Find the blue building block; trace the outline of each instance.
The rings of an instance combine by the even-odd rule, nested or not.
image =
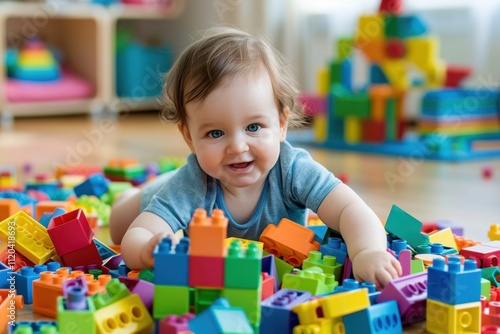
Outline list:
[[[392,37],[403,38],[419,36],[423,35],[427,32],[427,28],[421,18],[415,15],[387,15],[384,17],[385,21],[385,37]]]
[[[370,301],[372,305],[376,303],[377,298],[380,296],[381,292],[376,290],[376,286],[372,283],[366,282],[359,283],[357,280],[348,278],[343,280],[342,285],[337,286],[332,293],[323,294],[322,296],[330,295],[330,294],[349,291],[358,289],[363,288],[368,288],[368,294]]]
[[[95,244],[100,256],[103,261],[117,254],[116,252],[95,238],[94,239],[94,244]]]
[[[371,64],[370,69],[369,75],[369,79],[371,84],[389,84],[389,82],[387,78],[379,65],[375,64]]]
[[[54,334],[58,333],[57,328],[57,321],[18,321],[15,326],[9,326],[9,334],[22,334],[26,333],[35,334],[42,334],[42,327],[48,327],[46,333]]]
[[[287,289],[281,289],[273,295],[261,303],[261,312],[260,333],[265,334],[286,334],[291,333],[294,327],[299,324],[299,321],[296,313],[292,311],[293,307],[307,301],[312,297],[311,293],[303,291],[298,291]]]
[[[477,268],[476,261],[467,258],[462,266],[458,256],[449,256],[447,266],[443,258],[434,259],[432,266],[428,266],[427,295],[428,299],[432,299],[443,303],[453,305],[480,301],[481,291],[481,270]]]
[[[99,174],[94,174],[88,177],[85,181],[78,185],[74,187],[74,191],[77,197],[79,197],[83,195],[94,196],[98,198],[107,192],[108,188],[108,184],[109,182],[102,173],[97,173]]]
[[[112,278],[117,278],[121,276],[127,276],[128,272],[130,272],[130,270],[122,260],[121,262],[116,269],[110,270],[109,269],[108,274],[112,276]]]
[[[183,237],[172,251],[172,240],[169,238],[165,238],[159,243],[157,248],[154,253],[154,285],[188,286],[189,277],[188,273],[189,265],[189,258],[188,254],[190,241],[189,238]]]
[[[22,295],[25,304],[33,304],[32,293],[32,289],[33,281],[39,278],[41,272],[47,271],[47,265],[36,265],[33,267],[28,267],[30,266],[22,267],[19,272],[14,273],[15,277],[15,284],[18,295]]]
[[[12,275],[12,273],[11,268],[0,261],[0,289],[8,289],[10,284],[10,282],[6,280]]]
[[[40,219],[39,218],[39,223],[43,225],[46,229],[47,228],[52,218],[59,216],[66,213],[66,211],[62,208],[57,208],[51,213],[43,213]]]
[[[254,334],[254,332],[243,309],[230,306],[228,301],[224,298],[219,298],[207,309],[188,321],[189,329],[195,333],[214,334],[228,333],[249,334]]]
[[[393,300],[382,303],[372,305],[366,309],[343,316],[343,321],[346,333],[380,334],[399,334],[403,332],[402,325],[398,308],[397,302]]]
[[[347,256],[348,257],[346,244],[339,238],[334,237],[330,237],[328,240],[327,244],[321,245],[319,249],[323,256],[327,255],[331,255],[336,257],[337,263],[342,264],[344,264]]]

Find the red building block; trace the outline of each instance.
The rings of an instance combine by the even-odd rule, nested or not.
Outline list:
[[[385,48],[385,53],[388,58],[397,59],[403,58],[405,56],[406,52],[406,48],[404,42],[402,41],[404,40],[392,38],[394,39],[389,39],[386,41]]]
[[[224,267],[225,259],[222,257],[217,257],[195,256],[191,255],[189,258],[189,268],[188,272],[189,276],[189,287],[203,287],[224,288]]]
[[[62,257],[67,254],[88,246],[92,242],[93,232],[82,209],[78,209],[53,218],[48,225],[47,231],[50,237],[58,255]],[[83,263],[75,265],[84,265]]]
[[[386,133],[385,129],[386,127],[386,121],[362,120],[362,137],[363,141],[375,143],[381,143],[385,141]]]
[[[64,266],[75,267],[79,266],[98,265],[99,268],[102,264],[102,260],[95,244],[92,239],[89,244],[71,252],[61,256],[62,261]]]
[[[459,86],[464,79],[468,77],[471,73],[471,69],[467,67],[453,66],[448,65],[446,69],[444,86],[447,87],[451,87],[455,88]]]
[[[274,288],[274,277],[269,275],[266,271],[261,273],[262,281],[261,300],[265,300],[271,296],[275,293]]]
[[[15,249],[13,254],[9,254],[9,248],[6,248],[5,250],[0,253],[0,262],[1,262],[8,265],[13,267],[12,271],[16,272],[17,271],[21,268],[27,266],[34,267],[32,266],[36,265],[23,255],[17,251]]]
[[[208,217],[206,210],[199,208],[194,213],[189,226],[190,248],[189,254],[194,256],[217,257],[224,257],[226,252],[224,240],[227,238],[227,229],[228,221],[221,209],[214,209],[211,217]]]
[[[400,14],[404,11],[403,10],[402,0],[382,0],[379,7],[379,12],[387,14],[393,14],[395,15]]]
[[[183,333],[189,331],[188,321],[196,316],[191,313],[187,313],[180,316],[174,315],[170,315],[163,319],[159,321],[159,334],[178,334]]]

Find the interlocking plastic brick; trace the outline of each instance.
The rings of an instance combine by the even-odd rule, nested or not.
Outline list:
[[[106,306],[106,307],[99,309],[94,313],[94,317],[98,333],[149,333],[152,329],[154,325],[154,322],[138,295],[132,294],[126,297]]]
[[[172,285],[187,286],[189,282],[189,258],[188,254],[189,248],[189,238],[182,238],[176,246],[172,247],[172,238],[164,238],[158,245],[158,246],[154,253],[154,284],[161,285]]]
[[[12,293],[11,289],[0,289],[0,330],[2,332],[9,322],[15,322],[19,319],[17,310],[24,307],[23,298],[21,295],[17,295]],[[14,312],[12,312],[12,308],[14,308]],[[8,328],[11,328],[10,324]]]
[[[304,259],[306,259],[309,253],[309,251],[318,250],[320,245],[317,241],[314,241],[314,232],[310,230],[306,227],[284,218],[279,223],[277,226],[272,224],[268,225],[261,234],[259,241],[264,242],[264,250],[278,257],[282,257],[284,261],[289,263],[294,266],[301,266]]]
[[[200,208],[195,210],[191,221],[189,225],[190,249],[189,254],[193,256],[220,257],[224,257],[226,253],[224,242],[227,236],[227,231],[228,219],[224,216],[224,212],[219,209],[214,209],[210,218],[209,216],[208,218],[206,210]]]
[[[153,301],[154,297],[154,284],[143,280],[126,277],[118,277],[119,281],[125,285],[132,294],[136,294],[140,296],[141,300],[148,310],[152,310]]]
[[[174,315],[169,315],[162,319],[158,322],[159,332],[158,334],[179,334],[183,332],[189,331],[188,321],[192,319],[196,316],[191,313],[187,313],[180,316]]]
[[[209,308],[188,321],[189,329],[195,333],[214,334],[224,333],[253,334],[254,332],[245,313],[241,308],[230,306],[228,301],[224,298],[220,298],[213,303]]]
[[[497,245],[498,241],[492,241],[494,242],[485,243],[468,247],[462,248],[459,253],[466,258],[475,260],[478,268],[494,267],[498,267],[500,264],[500,249]]]
[[[190,291],[188,286],[171,286],[155,285],[154,290],[153,315],[154,319],[162,319],[168,315],[181,315],[190,312]],[[175,300],[175,303],[171,302]]]
[[[322,253],[319,251],[311,251],[308,256],[303,262],[302,269],[306,269],[314,266],[319,267],[323,270],[323,273],[328,274],[333,274],[336,280],[339,281],[342,273],[342,268],[343,268],[342,264],[338,263],[336,257],[332,255],[328,255],[322,256]]]
[[[418,220],[412,216],[407,213],[403,210],[395,205],[393,205],[386,221],[385,227],[386,231],[395,235],[399,238],[406,241],[414,248],[416,248],[420,245],[425,245],[429,243],[429,237],[421,232],[423,224]]]
[[[426,319],[426,330],[431,333],[438,334],[458,333],[463,334],[476,334],[481,332],[481,302],[477,302],[451,305],[439,302],[428,298],[427,302]]]
[[[233,307],[241,307],[245,312],[249,320],[251,325],[257,325],[260,323],[261,313],[261,289],[259,284],[259,289],[246,289],[224,288],[222,291],[222,297],[225,297]]]
[[[65,201],[43,200],[45,201],[40,201],[35,204],[35,214],[34,216],[36,220],[40,220],[44,214],[51,214],[58,209],[61,209],[67,212],[71,210],[72,206],[71,202]]]
[[[86,309],[78,310],[68,309],[67,304],[69,299],[62,297],[58,297],[57,302],[57,323],[58,329],[60,334],[69,333],[79,333],[92,334],[96,333],[96,327],[94,319],[94,313],[96,310],[90,297],[84,297]]]
[[[188,282],[190,287],[203,287],[224,288],[224,263],[225,259],[222,257],[217,257],[199,256],[189,255],[189,265],[188,274],[189,278]]]
[[[282,289],[261,303],[261,323],[260,327],[261,333],[286,334],[291,333],[294,327],[299,324],[299,321],[296,313],[292,311],[294,307],[308,301],[312,296],[309,292],[301,291],[297,291],[286,289]]]
[[[14,249],[29,259],[33,264],[43,264],[56,254],[54,246],[45,228],[35,220],[23,211],[19,211],[19,212],[1,222],[0,223],[0,237],[8,242],[9,237],[15,239]]]
[[[261,260],[261,271],[270,274],[268,275],[274,278],[274,291],[278,291],[281,282],[279,277],[278,276],[274,255],[270,254],[266,254],[268,255],[263,256]],[[289,273],[291,271],[292,267],[290,269]]]
[[[99,266],[102,264],[102,260],[100,256],[97,248],[92,239],[89,244],[83,247],[61,256],[62,262],[65,266],[71,267],[95,265]]]
[[[198,288],[194,288],[194,314],[198,314],[202,312],[206,309],[210,307],[210,305],[221,297],[222,293],[221,289]]]
[[[33,300],[32,295],[32,289],[33,281],[40,277],[40,273],[47,270],[47,266],[43,265],[37,265],[34,267],[24,267],[20,269],[20,271],[15,273],[15,284],[18,295],[22,295],[24,299],[24,304],[32,304]]]
[[[262,252],[255,243],[250,243],[246,249],[242,247],[241,241],[237,240],[231,243],[228,249],[227,255],[225,259],[224,270],[224,287],[230,288],[257,289],[261,281],[261,275],[262,265],[261,261],[262,257]]]
[[[8,328],[13,331],[9,332],[12,334],[43,334],[45,333],[54,334],[58,333],[57,328],[57,322],[53,321],[18,321],[14,329]]]
[[[363,310],[343,316],[343,321],[346,333],[386,334],[401,334],[403,330],[397,303],[396,301],[389,301],[373,305]]]
[[[105,285],[106,293],[102,294],[100,293],[92,295],[93,302],[97,310],[99,310],[126,298],[131,294],[126,285],[122,283],[117,279],[112,279]]]
[[[107,192],[108,188],[108,184],[109,182],[102,173],[97,173],[99,174],[90,175],[85,181],[78,185],[73,188],[74,191],[77,197],[84,195],[94,196],[98,198]]]
[[[336,262],[340,264],[344,264],[348,255],[346,245],[340,238],[334,237],[329,237],[326,244],[320,246],[319,250],[323,256],[335,256]],[[339,280],[341,278],[336,276]]]
[[[423,272],[397,278],[391,281],[385,286],[377,300],[378,303],[396,299],[400,313],[403,325],[409,324],[421,321],[425,319],[425,308],[427,296],[427,272]]]
[[[318,301],[322,308],[324,317],[327,318],[334,318],[343,316],[366,308],[370,306],[370,302],[367,288],[360,289],[342,292],[330,295],[319,299]],[[337,307],[342,304],[342,307]]]
[[[333,274],[323,274],[321,267],[310,267],[310,268],[303,270],[294,269],[293,273],[285,274],[283,278],[282,288],[297,290],[308,291],[314,296],[327,293],[332,291],[339,285]]]
[[[428,266],[427,293],[427,298],[439,301],[448,304],[461,304],[465,303],[476,302],[480,300],[481,292],[481,270],[477,269],[475,261],[467,258],[462,266],[460,257],[456,256],[452,256],[448,258],[447,266],[444,259],[434,259],[432,266]]]
[[[93,236],[93,232],[82,209],[78,209],[53,218],[50,222],[47,231],[56,249],[58,255],[62,257],[67,254],[75,251],[87,246],[92,242]],[[84,265],[80,263],[79,265]]]

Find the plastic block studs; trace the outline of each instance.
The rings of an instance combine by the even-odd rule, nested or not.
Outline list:
[[[258,289],[260,283],[262,266],[261,262],[262,256],[262,251],[258,248],[258,244],[254,243],[248,244],[247,248],[243,250],[241,241],[236,240],[230,244],[227,255],[225,259],[224,278],[224,286],[228,288]]]
[[[176,246],[172,250],[172,240],[169,238],[165,238],[159,243],[154,255],[155,260],[154,273],[154,284],[161,285],[170,285],[187,286],[189,281],[188,277],[189,259],[188,255],[189,247],[189,238],[182,238]]]

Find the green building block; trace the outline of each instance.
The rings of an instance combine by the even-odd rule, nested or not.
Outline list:
[[[284,275],[291,272],[295,267],[294,266],[275,256],[274,255],[274,260],[279,281],[280,284],[283,280]],[[264,255],[269,255],[270,253],[264,251]]]
[[[160,174],[177,169],[186,163],[186,159],[184,158],[172,157],[164,157],[158,160],[159,172]]]
[[[330,62],[330,85],[337,84],[341,84],[342,80],[342,61],[336,60]]]
[[[482,276],[482,277],[490,282],[491,286],[495,286],[496,287],[500,286],[500,284],[497,279],[498,276],[500,276],[500,270],[498,266],[494,266],[496,267],[491,267],[481,268]]]
[[[98,310],[116,302],[117,301],[126,297],[131,294],[127,287],[116,278],[109,281],[106,285],[106,293],[102,294],[98,293],[91,296],[92,300],[96,310]]]
[[[491,283],[490,281],[484,278],[481,278],[481,296],[483,296],[489,301],[490,301],[490,297]]]
[[[407,241],[409,245],[416,249],[421,245],[427,245],[429,242],[429,237],[421,232],[423,224],[418,220],[400,208],[395,205],[393,205],[386,221],[385,227],[386,231],[395,235],[399,238]]]
[[[302,269],[304,270],[315,266],[321,268],[325,274],[333,274],[337,281],[342,277],[343,265],[336,262],[336,257],[331,255],[326,255],[322,257],[321,252],[317,251],[310,251],[308,256],[303,262]]]
[[[370,115],[371,105],[369,94],[365,92],[351,92],[346,89],[339,84],[333,84],[332,86],[331,93],[333,94],[334,104],[334,112],[335,116],[340,117],[353,116],[358,117],[362,119],[368,119],[372,116]]]
[[[152,269],[148,268],[141,270],[138,275],[138,278],[149,282],[152,283],[154,283],[154,272]]]
[[[394,98],[387,99],[385,116],[386,126],[386,138],[384,138],[388,141],[396,141],[397,139],[397,133],[398,125],[396,111],[395,102]]]
[[[331,292],[339,285],[333,274],[325,274],[320,267],[311,267],[304,270],[294,269],[294,273],[285,274],[282,285],[282,289],[284,288],[294,290],[308,291],[314,296],[330,292]]]
[[[96,309],[91,297],[86,298],[88,310],[68,310],[65,308],[66,298],[61,296],[57,298],[57,319],[58,329],[60,334],[92,334],[96,333],[96,327],[94,319],[94,313]]]
[[[177,286],[155,285],[154,288],[153,311],[153,319],[162,319],[169,315],[181,315],[185,313],[189,313],[190,307],[190,289],[186,286]]]
[[[222,297],[226,297],[232,307],[239,307],[243,309],[249,320],[250,324],[255,325],[260,324],[261,312],[261,287],[260,284],[258,289],[246,289],[224,288],[222,292]]]
[[[423,272],[425,271],[425,267],[423,261],[424,260],[417,259],[413,259],[411,262],[411,274],[413,274]]]
[[[349,37],[345,37],[343,38],[339,38],[337,44],[337,59],[341,61],[348,58],[352,55],[352,53],[354,46],[354,39]]]
[[[221,297],[222,291],[221,289],[198,288],[194,288],[194,304],[195,314],[198,314],[202,312],[206,309],[209,308],[212,303]]]
[[[132,184],[129,182],[111,182],[108,184],[108,188],[107,192],[100,197],[101,201],[109,205],[112,205],[117,197],[124,191],[127,189],[132,187]]]
[[[225,259],[224,276],[224,286],[228,288],[257,289],[261,281],[262,261],[262,251],[256,243],[249,243],[248,248],[244,249],[240,240],[236,240],[230,244],[227,255]]]

